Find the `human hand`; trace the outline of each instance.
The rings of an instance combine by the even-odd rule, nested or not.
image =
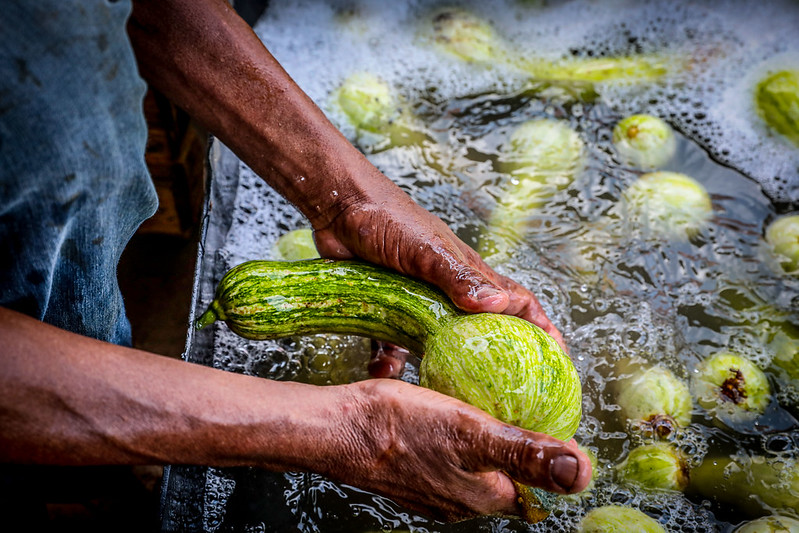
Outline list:
[[[390,343],[373,339],[371,342],[371,358],[368,365],[368,371],[370,376],[374,378],[398,378],[401,376],[410,353],[408,350],[400,346]]]
[[[539,301],[530,291],[507,277],[499,275],[484,262],[476,252],[457,237],[443,221],[414,202],[409,196],[374,169],[376,186],[367,192],[354,195],[343,195],[337,207],[337,215],[325,217],[326,224],[315,228],[316,247],[323,257],[342,259],[356,257],[394,269],[407,275],[425,280],[441,288],[459,308],[471,312],[495,312],[518,316],[539,326],[548,333],[565,349],[565,344],[560,333],[546,315]]]
[[[565,443],[544,434],[531,432],[505,424],[478,409],[450,397],[399,380],[366,380],[340,388],[352,394],[352,408],[344,410],[334,447],[323,452],[330,460],[319,472],[327,476],[389,497],[398,503],[436,518],[451,521],[487,514],[519,515],[517,494],[509,476],[521,483],[561,494],[580,492],[587,486],[591,477],[591,463],[573,441]]]
[[[318,387],[301,383],[269,380],[211,368],[111,344],[63,331],[21,314],[0,308],[0,341],[11,349],[0,351],[4,372],[0,372],[0,417],[4,425],[0,459],[5,462],[75,465],[122,464],[199,464],[219,467],[254,466],[280,471],[310,471],[387,496],[402,504],[441,519],[456,520],[480,514],[517,514],[514,488],[506,472],[519,482],[559,493],[584,490],[591,477],[591,462],[571,443],[510,426],[456,399],[398,380],[374,379],[341,386]],[[42,374],[41,369],[56,366],[60,372]]]

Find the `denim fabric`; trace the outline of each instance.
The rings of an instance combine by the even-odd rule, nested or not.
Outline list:
[[[130,344],[130,330],[116,276],[119,257],[136,228],[156,210],[157,198],[144,161],[147,130],[141,105],[147,85],[140,79],[125,27],[131,8],[130,1],[110,2],[102,0],[6,0],[0,13],[0,213],[0,304],[77,333],[120,344]]]

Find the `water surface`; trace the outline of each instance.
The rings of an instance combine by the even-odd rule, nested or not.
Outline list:
[[[458,4],[490,22],[508,47],[520,55],[554,61],[601,56],[667,54],[690,66],[652,83],[552,84],[507,68],[465,62],[431,47],[427,27],[437,2],[310,1],[272,4],[255,30],[298,83],[369,158],[418,202],[442,218],[468,243],[477,246],[506,178],[497,162],[512,128],[535,117],[566,121],[587,146],[580,172],[544,206],[529,213],[527,231],[496,269],[532,289],[564,335],[582,379],[584,419],[575,438],[598,455],[599,465],[594,488],[580,498],[562,501],[553,517],[535,526],[489,517],[451,526],[433,522],[382,498],[308,474],[272,475],[250,470],[212,470],[208,476],[207,529],[269,531],[279,513],[304,531],[573,531],[588,508],[611,503],[632,505],[659,519],[669,531],[727,531],[748,517],[737,509],[697,495],[651,491],[620,482],[611,474],[632,448],[650,437],[625,426],[608,384],[614,380],[618,360],[634,356],[667,367],[687,383],[699,361],[720,350],[736,350],[767,370],[775,353],[760,338],[757,323],[771,313],[799,325],[799,278],[784,274],[763,240],[765,228],[775,217],[799,209],[799,149],[767,131],[751,107],[751,88],[770,69],[799,66],[799,6],[794,2],[716,2],[701,6],[688,2],[462,2]],[[611,141],[612,128],[621,117],[643,111],[664,117],[677,131],[677,153],[663,169],[692,175],[709,191],[714,210],[708,225],[690,239],[664,238],[626,217],[619,201],[624,190],[643,173],[623,163]],[[215,337],[214,366],[273,379],[294,379],[323,385],[367,378],[368,343],[360,338],[333,336],[266,342],[246,342],[219,326]],[[798,399],[795,389],[771,375],[775,398],[764,416],[751,425],[732,428],[719,426],[695,404],[692,423],[671,437],[696,466],[709,454],[758,455],[795,467],[799,452]],[[220,271],[249,259],[264,257],[278,236],[307,222],[244,166],[230,232],[217,254]],[[398,147],[354,129],[330,97],[346,75],[367,70],[383,77],[404,101],[425,141]],[[416,366],[410,364],[403,379],[416,381]]]

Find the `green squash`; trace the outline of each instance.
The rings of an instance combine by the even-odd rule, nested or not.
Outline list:
[[[287,232],[279,237],[272,249],[272,255],[277,259],[287,261],[291,261],[307,259],[314,259],[320,257],[316,247],[313,235],[313,230],[310,228],[300,228]]]
[[[676,150],[676,142],[674,134],[670,126],[664,121],[658,117],[644,114],[637,114],[625,118],[616,124],[613,130],[612,137],[615,147],[626,163],[642,169],[651,170],[661,168],[672,159]]]
[[[765,236],[767,242],[777,257],[780,264],[786,273],[799,274],[799,215],[792,215],[778,218],[768,225]]]
[[[734,427],[743,424],[751,423],[764,412],[771,400],[771,389],[765,373],[750,360],[733,352],[718,352],[703,360],[697,367],[691,381],[691,389],[698,403],[723,424]]]
[[[750,521],[736,528],[732,533],[799,533],[799,520],[787,516],[771,515],[772,516],[763,517]]]
[[[652,444],[642,445],[631,450],[624,462],[617,466],[619,477],[625,482],[637,484],[648,489],[683,491],[688,484],[689,476],[689,470],[686,459],[683,453],[670,443],[664,442],[658,442]]]
[[[577,372],[568,356],[552,338],[540,328],[520,318],[492,313],[468,314],[456,308],[443,292],[431,285],[367,263],[318,259],[305,261],[248,261],[228,271],[218,285],[215,298],[196,324],[199,329],[222,319],[232,331],[248,339],[272,339],[295,335],[326,333],[353,334],[391,342],[405,347],[423,358],[420,370],[420,384],[469,403],[510,424],[550,435],[564,441],[572,438],[581,420],[581,386]],[[515,482],[525,520],[533,523],[544,519],[551,511],[554,496],[540,489],[527,487]]]
[[[626,213],[634,224],[658,236],[670,238],[684,238],[694,236],[703,229],[713,214],[712,202],[708,193],[698,181],[691,177],[677,172],[659,171],[644,174],[624,191],[623,198]]]
[[[320,333],[353,334],[396,343],[423,357],[419,379],[423,385],[461,399],[508,423],[565,440],[572,439],[581,419],[581,386],[576,370],[568,356],[552,338],[540,328],[520,318],[492,313],[470,314],[457,309],[441,291],[429,284],[362,262],[317,259],[305,261],[250,261],[234,267],[219,282],[214,301],[196,323],[201,328],[219,319],[224,320],[233,332],[250,339],[268,339]]]
[[[688,386],[668,369],[662,366],[652,366],[636,359],[628,359],[618,363],[617,368],[620,377],[611,383],[610,387],[621,410],[622,417],[635,428],[662,438],[667,437],[679,428],[687,426],[691,422],[692,410],[692,399]]]
[[[796,458],[778,458],[759,455],[721,456],[707,456],[699,466],[692,468],[687,493],[720,503],[731,505],[744,514],[753,517],[761,516],[771,512],[785,512],[796,515],[799,511],[799,465]]]
[[[579,533],[626,533],[630,532],[649,533],[665,533],[665,529],[655,520],[638,509],[617,505],[608,505],[593,509],[587,513],[581,522]]]
[[[498,167],[504,175],[499,187],[496,202],[477,248],[482,257],[490,264],[495,265],[505,261],[525,237],[530,217],[554,197],[556,193],[570,185],[583,165],[584,153],[584,144],[576,131],[571,128],[567,122],[548,118],[540,118],[527,121],[516,127],[503,148]]]
[[[767,76],[757,84],[754,94],[757,113],[770,129],[779,133],[799,148],[799,70],[782,70]]]

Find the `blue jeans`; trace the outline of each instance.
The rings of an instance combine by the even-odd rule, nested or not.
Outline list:
[[[134,231],[157,208],[157,197],[144,160],[147,132],[141,104],[147,87],[140,77],[125,29],[131,8],[130,1],[78,0],[6,0],[0,12],[0,211],[0,304],[70,331],[119,344],[130,344],[130,330],[116,276],[119,257]]]

